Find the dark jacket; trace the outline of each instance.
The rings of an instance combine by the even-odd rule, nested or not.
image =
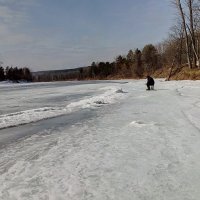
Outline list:
[[[152,86],[150,85],[154,85],[154,83],[155,83],[153,78],[149,76],[147,76],[147,85]]]

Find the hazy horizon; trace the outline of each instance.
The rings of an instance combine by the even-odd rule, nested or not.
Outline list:
[[[174,19],[173,10],[169,0],[143,0],[139,1],[133,0],[120,0],[116,1],[112,0],[105,1],[95,0],[85,0],[84,2],[80,0],[61,0],[58,2],[51,0],[0,0],[0,60],[4,63],[3,66],[27,66],[33,71],[58,70],[81,67],[89,65],[94,61],[113,61],[116,56],[120,54],[126,54],[130,49],[141,48],[146,44],[150,43],[155,44],[166,38]]]

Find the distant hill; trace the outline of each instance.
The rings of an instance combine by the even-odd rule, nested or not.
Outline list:
[[[79,68],[73,68],[75,69],[70,69],[56,70],[46,70],[42,71],[32,72],[32,75],[35,76],[42,75],[51,74],[55,75],[54,74],[56,75],[61,74],[67,74],[75,72],[77,72],[81,69]]]
[[[67,80],[77,80],[81,78],[82,74],[86,72],[87,73],[89,69],[89,67],[80,67],[78,68],[67,69],[59,70],[52,70],[42,71],[32,72],[33,80],[36,81],[50,81]]]

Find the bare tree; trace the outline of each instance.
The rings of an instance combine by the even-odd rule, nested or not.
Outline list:
[[[189,68],[192,68],[191,60],[190,55],[189,42],[189,38],[187,30],[187,26],[185,16],[185,14],[183,10],[182,5],[180,0],[176,0],[176,4],[180,14],[182,20],[183,30],[184,30],[186,43],[185,42],[186,46],[186,49],[187,57]]]
[[[183,63],[183,54],[185,53],[185,49],[183,45],[184,41],[184,32],[182,23],[179,21],[177,21],[177,24],[172,27],[171,28],[171,32],[169,36],[169,41],[170,39],[172,43],[175,44],[175,50],[174,48],[175,52],[173,58],[175,58],[177,61],[179,68]]]
[[[199,57],[197,49],[195,34],[194,20],[195,18],[194,14],[195,8],[197,5],[194,0],[187,0],[187,3],[186,1],[189,11],[189,26],[187,25],[190,35],[191,38],[191,42],[193,51],[192,59],[193,57],[194,59],[193,65],[196,66],[197,62],[199,66]]]
[[[194,68],[196,65],[199,66],[200,60],[199,50],[200,24],[200,1],[198,0],[173,0],[179,12],[179,15],[182,22],[184,33],[186,47],[188,64],[191,69],[193,64]]]

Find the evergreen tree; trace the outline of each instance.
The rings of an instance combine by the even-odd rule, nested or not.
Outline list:
[[[0,67],[0,81],[6,80],[5,79],[4,68],[2,67]]]
[[[142,64],[142,56],[141,51],[137,48],[135,51],[135,55],[134,58],[135,56],[134,60],[135,60],[134,72],[138,77],[142,77],[144,72],[144,70]]]
[[[148,73],[149,72],[156,70],[157,68],[158,54],[156,49],[155,46],[151,45],[153,44],[149,44],[147,45],[143,48],[142,53],[143,59],[146,65]]]
[[[127,60],[128,62],[133,64],[134,62],[134,54],[132,50],[129,50],[128,54],[127,55]]]

